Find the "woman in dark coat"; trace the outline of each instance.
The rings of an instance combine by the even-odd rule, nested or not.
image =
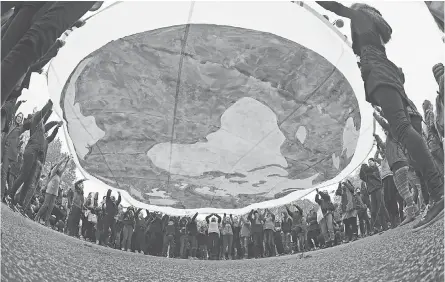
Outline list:
[[[338,2],[316,2],[322,7],[342,17],[350,18],[351,22],[352,47],[355,54],[360,57],[360,68],[365,87],[366,100],[374,106],[380,106],[395,138],[406,147],[410,155],[422,170],[422,175],[426,178],[430,194],[430,208],[423,218],[414,226],[415,231],[424,228],[443,216],[443,179],[435,166],[431,153],[419,132],[414,129],[408,116],[408,108],[413,107],[404,90],[403,82],[398,67],[387,58],[385,44],[389,42],[392,32],[390,25],[385,21],[378,10],[365,4],[355,3],[349,9]]]

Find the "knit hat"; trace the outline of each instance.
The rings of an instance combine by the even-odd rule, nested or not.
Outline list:
[[[434,65],[432,69],[433,73],[434,76],[437,82],[440,83],[440,77],[444,75],[444,65],[441,63],[437,63],[439,64]]]

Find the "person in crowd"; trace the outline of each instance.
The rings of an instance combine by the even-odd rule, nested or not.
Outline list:
[[[263,241],[262,243],[263,223],[263,219],[260,214],[257,210],[252,210],[249,214],[248,219],[250,221],[251,235],[253,243],[253,249],[254,257],[259,259],[262,255],[262,247]]]
[[[220,216],[214,213],[212,213],[206,217],[206,220],[208,227],[209,249],[210,253],[210,260],[215,260],[218,258],[219,240],[220,233],[219,226],[221,224],[221,220],[222,220]]]
[[[385,119],[376,111],[374,113],[374,117],[383,129],[387,137],[385,143],[381,140],[379,136],[375,136],[378,146],[384,151],[390,167],[394,174],[394,182],[399,193],[405,202],[407,207],[406,208],[405,217],[399,226],[402,226],[413,221],[418,210],[414,202],[414,198],[409,189],[410,181],[418,178],[414,171],[409,168],[409,161],[401,144],[395,139],[390,130],[390,128]],[[420,180],[416,182],[420,184]],[[414,182],[413,186],[415,186]]]
[[[205,225],[204,224],[200,226],[199,231],[197,235],[198,248],[200,253],[200,258],[203,260],[207,260],[208,258],[208,252],[207,247],[208,243],[207,230]]]
[[[370,225],[370,220],[368,214],[368,209],[367,205],[363,202],[363,198],[361,194],[362,190],[362,189],[357,188],[355,192],[355,195],[358,203],[358,207],[357,213],[359,225],[358,226],[360,229],[360,237],[365,237],[369,235]]]
[[[238,259],[242,258],[242,252],[240,235],[241,227],[241,217],[235,216],[231,218],[232,222],[233,237],[233,241],[232,254]]]
[[[123,237],[121,245],[122,249],[122,251],[130,251],[131,249],[131,243],[135,222],[135,213],[134,208],[131,206],[126,209],[123,215]]]
[[[164,226],[163,230],[164,234],[163,245],[163,249],[162,253],[164,257],[168,257],[170,258],[174,257],[175,241],[175,222],[172,218],[167,215],[165,215],[163,219],[163,226]]]
[[[438,132],[436,128],[436,124],[433,110],[433,106],[429,100],[425,100],[423,103],[423,107],[425,118],[426,130],[427,144],[436,163],[438,169],[442,176],[444,173],[444,156],[443,143],[442,143]]]
[[[187,227],[188,243],[190,247],[190,255],[192,259],[197,259],[197,250],[198,246],[196,237],[198,232],[197,222],[196,219],[199,213],[195,213],[195,214],[187,224],[186,229]]]
[[[350,9],[337,2],[323,2],[319,1],[318,4],[324,8],[342,17],[348,17],[351,21],[352,47],[355,54],[360,57],[360,68],[365,85],[366,100],[374,106],[380,106],[395,138],[406,148],[410,156],[417,165],[427,183],[429,194],[429,207],[425,215],[413,228],[417,231],[426,227],[443,216],[444,205],[443,200],[443,179],[435,165],[431,153],[421,135],[421,131],[415,129],[407,113],[412,104],[405,93],[403,81],[398,68],[393,62],[389,60],[386,54],[385,44],[389,42],[392,32],[390,25],[386,22],[378,10],[366,4],[353,4]]]
[[[275,252],[276,256],[285,254],[282,238],[281,225],[281,221],[279,217],[276,217],[275,220],[275,226],[273,235],[274,239]]]
[[[68,235],[74,237],[79,237],[79,223],[81,216],[84,199],[84,183],[85,179],[77,181],[74,185],[74,189],[72,197],[72,201],[70,205],[70,212],[68,218]]]
[[[373,158],[370,158],[368,161],[369,165],[362,164],[359,176],[362,181],[366,182],[367,190],[371,197],[371,229],[376,232],[379,227],[384,231],[388,229],[385,214],[387,214],[386,208],[384,204],[383,197],[382,185],[379,171]]]
[[[289,218],[287,211],[283,211],[282,213],[281,228],[282,236],[282,240],[285,254],[290,254],[292,251],[292,244],[291,240],[292,236],[291,232],[292,224],[292,220],[290,216]]]
[[[222,237],[222,253],[221,255],[223,260],[226,260],[227,257],[229,260],[233,259],[232,255],[233,235],[233,218],[232,216],[228,217],[224,214],[222,222],[222,233],[221,231]]]
[[[318,247],[319,247],[318,241],[318,237],[320,233],[320,229],[319,225],[317,221],[317,214],[315,210],[316,209],[311,209],[307,215],[306,217],[306,221],[308,224],[307,230],[307,235],[308,249],[314,249]]]
[[[112,189],[108,189],[106,196],[105,207],[105,214],[103,220],[103,242],[107,245],[114,240],[115,228],[115,220],[114,218],[118,211],[118,207],[121,201],[121,195],[119,191],[118,194],[118,198],[116,202],[115,196],[111,196]],[[133,226],[134,228],[134,223]]]
[[[393,174],[387,161],[385,153],[382,148],[377,145],[377,149],[373,159],[380,165],[380,174],[382,179],[384,198],[385,206],[388,212],[391,224],[391,228],[395,228],[401,222],[401,218],[399,218],[398,200],[399,198],[398,192],[394,181]],[[379,135],[374,134],[374,138],[375,137]],[[378,158],[380,154],[382,158]]]
[[[287,213],[291,216],[292,220],[292,232],[295,234],[296,242],[298,241],[298,243],[295,247],[296,251],[298,249],[299,252],[303,252],[306,248],[307,225],[304,219],[303,211],[298,205],[294,205],[295,209],[297,210],[293,212],[288,208],[290,207],[286,206]]]
[[[20,210],[29,188],[31,179],[34,175],[35,165],[38,156],[42,155],[43,147],[46,140],[44,136],[45,129],[43,125],[47,120],[51,114],[52,102],[50,99],[42,109],[42,110],[34,113],[29,119],[30,138],[25,148],[23,156],[23,163],[18,177],[10,189],[8,189],[9,198],[8,203],[9,201],[13,207],[16,204],[15,199],[15,195],[22,184],[23,186],[20,194],[19,205]],[[46,158],[44,156],[42,161]]]
[[[434,77],[438,84],[439,90],[437,93],[438,94],[436,98],[436,121],[435,119],[436,127],[439,135],[440,136],[442,141],[444,137],[444,65],[441,63],[437,63],[439,64],[434,65],[432,69]]]
[[[188,218],[186,217],[182,217],[179,222],[180,232],[180,258],[184,259],[186,258],[186,254],[188,242],[187,226],[188,222]]]
[[[333,215],[335,208],[328,193],[325,191],[320,192],[317,188],[316,191],[315,202],[320,206],[323,217],[319,223],[320,228],[323,236],[324,245],[327,247],[333,246],[334,244],[335,237],[333,223]]]
[[[151,253],[149,254],[156,256],[161,256],[162,254],[162,245],[163,235],[162,231],[163,229],[163,224],[162,217],[160,213],[154,213],[151,221],[150,221],[148,230],[149,234],[149,242],[151,249]]]
[[[263,230],[265,247],[265,251],[267,256],[271,257],[276,255],[275,250],[274,230],[275,228],[275,216],[269,209],[265,209],[263,217],[264,219]]]
[[[354,192],[354,186],[349,181],[339,182],[338,188],[335,194],[341,197],[341,208],[343,215],[342,221],[343,221],[345,228],[345,234],[346,242],[353,241],[357,240],[358,236],[357,219],[357,203],[355,199]]]
[[[118,208],[118,212],[116,222],[116,234],[114,242],[114,248],[120,250],[121,248],[121,243],[123,236],[122,237],[123,225],[123,215],[124,213],[122,204],[120,204]]]
[[[6,183],[11,188],[10,182],[7,181],[7,177],[8,173],[11,173],[11,168],[18,160],[19,152],[21,151],[19,146],[20,142],[20,137],[25,131],[29,129],[30,124],[29,120],[25,125],[23,122],[23,114],[19,113],[14,120],[14,124],[10,130],[2,139],[5,143],[1,151],[2,155],[1,160],[2,164],[1,169],[1,194],[2,200],[5,195]]]
[[[135,226],[134,230],[135,236],[135,252],[143,253],[146,251],[145,240],[145,231],[147,223],[145,220],[143,213],[141,213],[142,209],[138,208],[135,213]]]
[[[251,236],[251,230],[250,225],[251,227],[251,223],[247,218],[247,220],[242,216],[240,216],[241,224],[242,224],[240,233],[240,237],[243,255],[243,256],[246,260],[248,257],[249,251],[248,253],[249,247],[248,249],[249,245]]]
[[[50,172],[48,179],[48,183],[46,189],[45,196],[45,200],[42,206],[37,214],[34,219],[34,221],[39,222],[42,217],[44,217],[44,221],[46,226],[50,225],[49,224],[49,219],[52,213],[53,207],[54,209],[56,198],[57,198],[62,177],[71,159],[68,155],[67,157],[63,158],[59,163],[54,166]]]

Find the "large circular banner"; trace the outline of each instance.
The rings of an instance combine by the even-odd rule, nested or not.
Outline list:
[[[372,146],[372,112],[365,102],[363,86],[355,58],[344,36],[322,16],[307,6],[281,2],[122,2],[105,8],[68,36],[65,45],[51,64],[48,75],[48,85],[56,110],[65,119],[68,142],[80,171],[89,179],[84,185],[91,187],[121,189],[127,203],[179,215],[187,210],[198,210],[203,213],[223,210],[241,213],[256,207],[273,207],[301,197],[319,185],[331,184],[352,172],[366,156]]]

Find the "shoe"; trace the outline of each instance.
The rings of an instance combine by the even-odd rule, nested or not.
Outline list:
[[[404,212],[404,213],[406,216],[404,220],[399,224],[399,227],[409,223],[415,220],[416,216],[416,213],[419,211],[417,207],[414,205],[415,206],[407,207]]]
[[[413,232],[416,232],[425,228],[429,226],[435,222],[439,219],[443,217],[444,213],[444,201],[442,197],[440,200],[430,205],[429,206],[426,210],[425,214],[418,223],[414,225],[413,230]]]

